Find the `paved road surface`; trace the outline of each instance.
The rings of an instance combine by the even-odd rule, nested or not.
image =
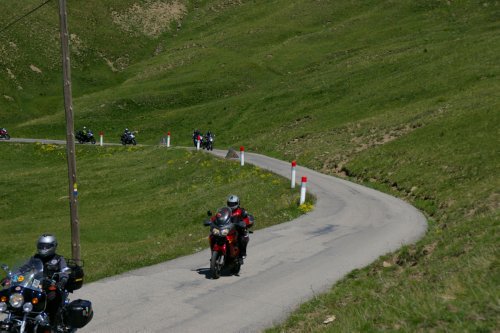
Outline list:
[[[239,276],[224,276],[217,280],[209,279],[209,250],[156,265],[132,271],[85,285],[73,295],[71,299],[82,298],[92,300],[95,312],[94,319],[80,332],[258,332],[283,320],[301,303],[310,299],[313,295],[326,290],[334,283],[353,269],[365,266],[381,255],[417,240],[424,235],[427,225],[424,216],[409,204],[388,195],[298,166],[297,177],[308,176],[308,190],[317,195],[317,202],[314,210],[293,221],[257,231],[252,235],[248,248],[248,257]],[[290,163],[260,155],[245,152],[245,161],[286,177],[290,177]],[[216,149],[215,154],[222,157],[226,156],[226,151]]]
[[[423,215],[407,203],[385,194],[304,168],[297,167],[297,176],[308,176],[308,189],[317,196],[317,204],[313,211],[293,221],[257,231],[252,235],[248,248],[248,257],[239,276],[224,276],[217,280],[208,279],[209,257],[208,249],[192,255],[84,285],[74,296],[92,300],[95,312],[94,320],[81,332],[258,332],[283,320],[301,303],[309,299],[315,294],[326,290],[336,281],[352,270],[367,265],[381,255],[419,239],[426,231],[426,221]],[[245,161],[286,177],[290,176],[290,163],[246,152]],[[218,156],[225,156],[226,151],[214,151]]]

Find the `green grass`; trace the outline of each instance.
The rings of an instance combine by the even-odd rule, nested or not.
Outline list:
[[[202,224],[208,209],[213,211],[225,205],[225,199],[229,193],[238,193],[245,208],[255,216],[257,229],[292,219],[301,214],[297,203],[299,195],[298,191],[289,189],[289,181],[253,166],[248,165],[241,167],[237,161],[225,161],[200,152],[154,147],[110,147],[77,146],[78,194],[82,255],[86,268],[86,280],[90,281],[196,252],[208,247],[207,230]],[[0,153],[9,163],[0,165],[0,177],[2,188],[0,204],[1,216],[0,251],[2,255],[1,261],[11,264],[34,253],[36,240],[42,232],[51,232],[56,234],[60,242],[60,252],[70,258],[70,228],[67,169],[64,146],[33,144],[1,144]]]
[[[156,38],[125,33],[110,20],[112,10],[124,12],[133,1],[70,3],[70,28],[82,41],[78,50],[73,50],[74,107],[76,127],[89,126],[96,131],[104,130],[106,141],[116,141],[124,127],[139,130],[138,142],[157,144],[165,131],[171,131],[174,145],[189,145],[192,129],[211,130],[217,135],[216,148],[244,145],[246,149],[297,162],[327,174],[348,178],[405,199],[423,211],[430,219],[429,233],[419,242],[388,255],[366,268],[352,273],[326,294],[303,306],[286,324],[271,331],[495,331],[499,328],[498,238],[500,171],[500,94],[500,5],[495,1],[388,0],[262,1],[197,0],[185,1],[187,12],[181,23]],[[17,25],[1,37],[0,64],[15,73],[15,79],[5,73],[0,78],[0,125],[8,128],[13,136],[64,138],[65,132],[60,89],[56,9],[53,3],[24,24]],[[1,22],[37,1],[4,1],[0,6]],[[338,319],[327,326],[321,322],[333,313]],[[35,219],[25,206],[16,203],[13,210],[26,209],[26,216]],[[114,73],[105,59],[122,66]],[[80,176],[82,182],[92,180],[94,172]],[[42,69],[42,75],[29,69],[30,63]],[[66,192],[61,175],[57,189]],[[17,170],[10,166],[12,158],[2,167]],[[155,184],[141,182],[143,189]],[[105,213],[94,210],[96,219]],[[84,190],[81,211],[85,212]],[[136,216],[124,210],[123,216]],[[383,260],[392,266],[383,268]]]

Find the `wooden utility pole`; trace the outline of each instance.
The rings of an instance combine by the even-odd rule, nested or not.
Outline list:
[[[72,257],[79,265],[81,261],[80,248],[80,239],[79,224],[77,204],[77,187],[76,168],[75,145],[74,127],[71,84],[70,63],[69,38],[67,21],[66,0],[59,0],[60,34],[62,56],[63,74],[63,85],[64,103],[66,119],[66,139],[69,186],[69,198],[71,221],[71,235]]]

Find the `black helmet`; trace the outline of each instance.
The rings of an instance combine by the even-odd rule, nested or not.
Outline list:
[[[215,217],[215,224],[219,226],[221,226],[230,223],[231,219],[232,213],[231,209],[228,207],[223,207],[219,209]]]
[[[239,208],[240,204],[240,200],[238,196],[233,194],[231,196],[230,194],[227,200],[227,206],[231,208],[231,210],[235,210],[235,209]]]
[[[39,238],[37,242],[37,253],[42,257],[48,257],[53,255],[56,253],[57,245],[58,245],[57,240],[55,236],[51,234],[44,234],[39,237]]]

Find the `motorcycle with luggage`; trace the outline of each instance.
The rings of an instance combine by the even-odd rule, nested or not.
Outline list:
[[[80,288],[83,282],[83,268],[74,264],[69,264],[66,272],[70,276],[63,290],[59,290],[62,296],[61,305],[56,313],[55,322],[50,322],[46,307],[48,302],[47,291],[56,291],[58,278],[55,273],[51,278],[44,277],[43,270],[43,264],[40,259],[32,257],[21,265],[11,270],[4,264],[0,265],[7,275],[1,282],[0,299],[0,313],[5,316],[0,322],[0,333],[10,332],[23,333],[72,333],[88,324],[94,315],[91,301],[79,299],[70,302],[68,295],[75,290]]]

